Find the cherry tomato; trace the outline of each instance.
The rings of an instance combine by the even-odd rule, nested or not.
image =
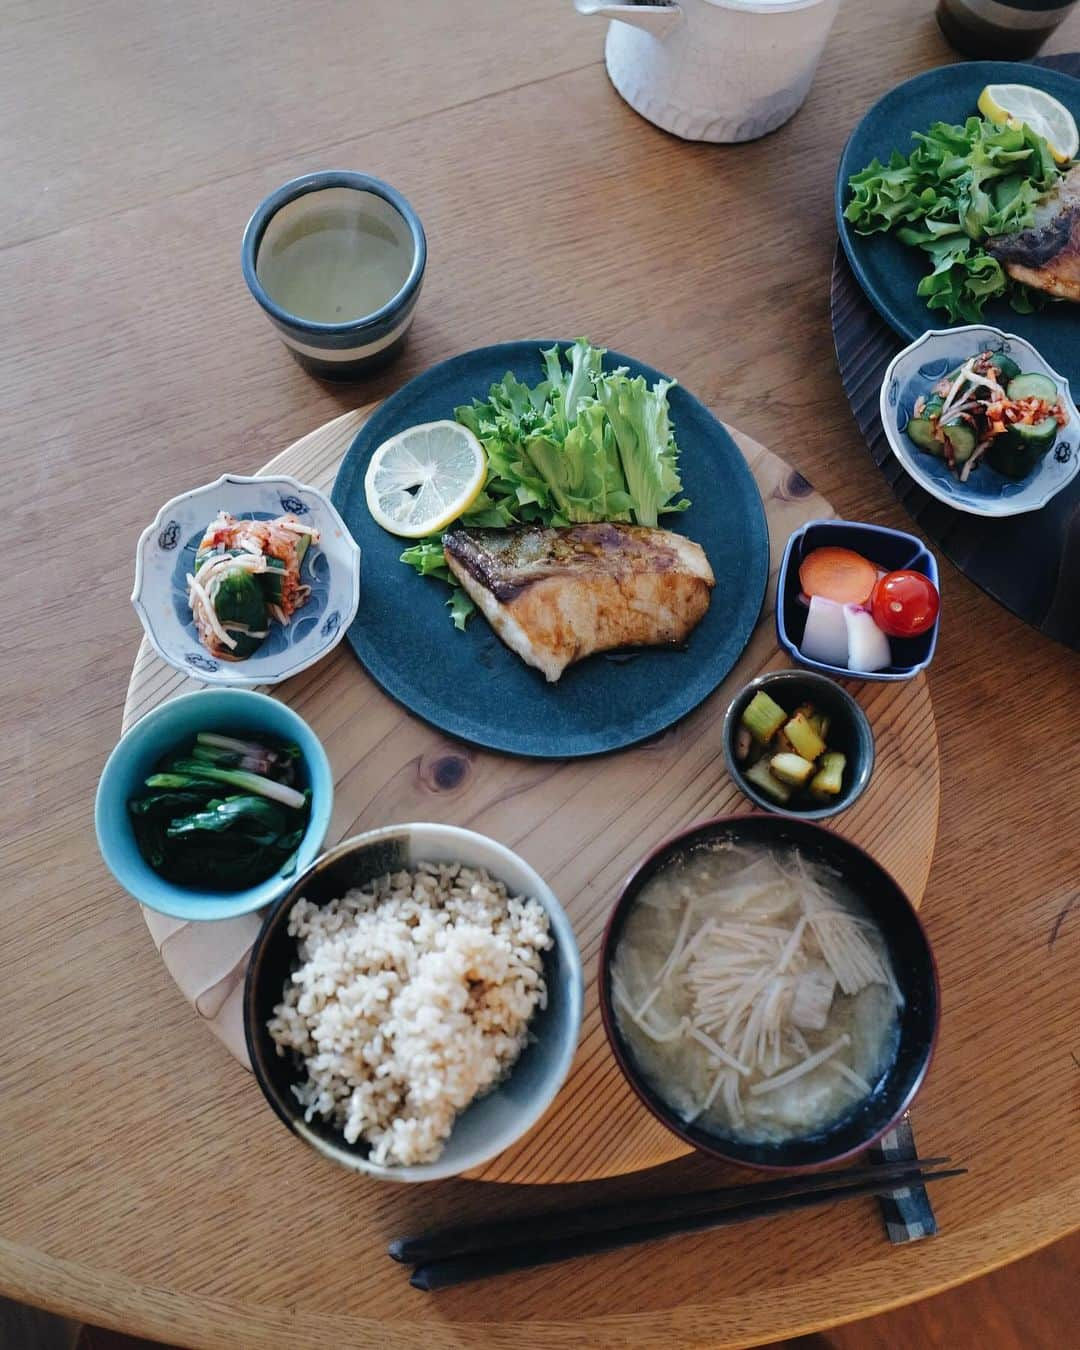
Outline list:
[[[876,583],[871,598],[871,612],[876,623],[884,632],[895,637],[911,637],[926,633],[933,625],[939,612],[940,598],[938,590],[928,578],[919,572],[908,570],[899,570],[884,574]]]

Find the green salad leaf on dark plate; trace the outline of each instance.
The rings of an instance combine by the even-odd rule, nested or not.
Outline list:
[[[1011,278],[986,245],[992,238],[1017,233],[1035,225],[1034,207],[1054,186],[1062,174],[1045,140],[1029,127],[1000,126],[973,115],[962,124],[934,123],[927,132],[912,132],[916,146],[907,156],[895,149],[886,165],[876,158],[848,179],[851,197],[843,213],[858,234],[867,235],[894,230],[899,241],[924,250],[932,266],[916,288],[930,309],[943,309],[951,321],[979,322],[986,301],[1004,295],[1016,311],[1029,314],[1036,304],[1028,288]]]
[[[670,422],[667,394],[673,382],[660,379],[650,386],[642,376],[631,377],[625,367],[605,372],[601,364],[605,351],[580,338],[561,354],[557,345],[540,351],[544,378],[531,387],[509,372],[489,389],[486,397],[455,408],[455,419],[474,433],[483,446],[488,460],[488,477],[477,500],[456,524],[472,527],[504,528],[518,524],[564,525],[602,521],[624,521],[655,528],[659,515],[688,509],[678,470],[679,451]],[[400,559],[425,576],[434,576],[455,588],[448,603],[455,626],[463,629],[475,607],[445,564],[441,535],[422,540],[404,551]]]

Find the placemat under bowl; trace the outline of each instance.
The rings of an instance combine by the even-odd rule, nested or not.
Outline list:
[[[838,242],[832,271],[831,312],[834,342],[843,385],[856,420],[873,457],[900,502],[927,535],[966,576],[1014,614],[1055,641],[1080,650],[1080,478],[1075,479],[1042,510],[1001,519],[984,518],[957,511],[927,494],[904,470],[891,452],[879,416],[879,390],[888,364],[905,343],[879,315],[863,293]],[[1080,77],[1080,52],[1046,57],[1039,62]],[[944,316],[927,311],[927,328],[944,326]],[[1080,372],[1065,371],[1070,379],[1080,378]]]
[[[474,1174],[485,1180],[534,1183],[587,1179],[647,1168],[681,1156],[688,1148],[647,1113],[624,1081],[605,1040],[595,990],[596,961],[603,927],[623,877],[662,838],[697,820],[750,807],[725,770],[720,735],[724,711],[737,688],[763,669],[789,664],[777,647],[774,622],[775,568],[790,533],[806,520],[834,514],[828,503],[779,457],[733,430],[761,492],[769,527],[773,569],[761,618],[737,666],[719,689],[683,721],[641,746],[595,759],[534,761],[481,751],[441,734],[394,702],[371,680],[345,643],[322,663],[268,692],[297,709],[324,740],[334,773],[336,798],[327,844],[375,826],[410,820],[447,821],[485,832],[519,852],[544,874],[572,919],[586,969],[586,1004],[579,1052],[569,1079],[550,1111],[526,1138]],[[928,684],[924,675],[902,684],[848,682],[870,717],[878,742],[874,779],[860,801],[830,825],[863,846],[891,871],[917,905],[925,891],[937,829],[939,798],[938,744]],[[160,955],[181,991],[244,1068],[248,1067],[241,1017],[242,976],[260,923],[258,914],[220,923],[187,923],[142,911]],[[372,408],[346,414],[292,445],[262,470],[287,473],[324,490],[331,484],[342,456]],[[144,640],[136,658],[124,710],[124,730],[164,700],[200,686],[161,661]],[[266,1111],[266,1129],[281,1128]]]

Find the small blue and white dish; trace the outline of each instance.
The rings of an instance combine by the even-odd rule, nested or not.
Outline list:
[[[781,562],[777,585],[776,626],[780,646],[802,666],[834,676],[879,681],[899,681],[911,679],[931,663],[936,649],[941,613],[926,633],[910,638],[889,637],[892,664],[873,673],[830,664],[806,657],[800,649],[809,610],[800,597],[799,567],[808,553],[822,546],[851,548],[885,571],[912,570],[924,574],[940,592],[938,565],[933,554],[916,536],[883,526],[835,519],[821,519],[808,522],[790,536]]]
[[[929,494],[957,510],[988,517],[1002,517],[1039,510],[1072,481],[1080,468],[1080,415],[1070,393],[1068,380],[1054,369],[1026,339],[987,325],[969,325],[952,329],[928,331],[894,357],[885,374],[880,393],[880,416],[888,443],[905,470]],[[966,482],[961,482],[944,460],[919,450],[905,433],[917,397],[929,395],[934,382],[980,351],[988,349],[1004,352],[1026,373],[1042,373],[1058,386],[1061,402],[1070,416],[1053,445],[1029,476],[1017,482],[1000,474],[985,461],[974,468]]]
[[[215,481],[189,491],[167,502],[139,538],[132,601],[154,650],[173,667],[207,684],[242,688],[276,684],[308,668],[339,644],[359,607],[360,549],[327,496],[287,475],[252,477],[226,474]],[[254,653],[243,661],[225,662],[211,655],[199,640],[188,601],[187,575],[193,572],[196,549],[208,524],[222,509],[239,518],[268,519],[290,512],[319,531],[320,539],[304,556],[300,579],[310,587],[309,598],[287,625],[271,623],[268,636]]]
[[[317,858],[328,828],[333,804],[333,775],[319,737],[295,711],[272,697],[247,690],[203,690],[171,698],[148,713],[130,728],[112,751],[99,780],[95,804],[95,829],[102,858],[118,883],[138,902],[160,913],[184,920],[222,920],[253,912],[274,901],[292,886],[296,876]],[[300,747],[300,786],[311,788],[311,814],[288,875],[277,874],[243,891],[198,890],[173,883],[157,873],[141,855],[131,823],[127,803],[138,794],[148,776],[165,756],[201,731],[247,738],[265,735]]]
[[[321,378],[335,380],[351,379],[367,374],[388,362],[401,350],[414,315],[426,267],[426,237],[418,215],[403,195],[380,179],[352,171],[332,170],[307,174],[285,183],[258,205],[246,227],[241,248],[242,271],[246,284],[299,364]],[[313,230],[315,221],[353,218],[362,213],[367,233],[379,241],[379,254],[368,265],[387,268],[389,296],[364,313],[343,314],[341,320],[323,321],[294,312],[298,305],[283,300],[296,294],[283,267],[310,266],[318,241]],[[336,285],[341,286],[336,262],[330,270]],[[348,256],[363,262],[354,242]],[[285,250],[293,249],[286,261]]]

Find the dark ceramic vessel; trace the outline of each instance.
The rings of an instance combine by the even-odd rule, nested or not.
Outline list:
[[[870,781],[875,761],[875,742],[870,724],[862,709],[852,696],[832,679],[810,671],[779,670],[765,673],[747,684],[734,698],[726,713],[723,728],[723,749],[728,771],[742,792],[758,806],[776,814],[807,820],[819,820],[838,815],[860,797]],[[846,760],[841,792],[827,804],[800,809],[774,802],[748,782],[734,753],[734,742],[743,711],[759,689],[763,690],[790,714],[803,702],[809,702],[831,719],[827,740],[828,749],[844,753]]]
[[[927,253],[899,242],[894,233],[858,236],[842,214],[850,199],[849,178],[876,158],[887,164],[894,148],[907,156],[916,147],[911,133],[924,132],[937,120],[959,125],[978,112],[977,99],[986,84],[1028,84],[1047,91],[1080,118],[1080,81],[1048,67],[1011,61],[972,61],[931,69],[897,85],[871,106],[853,130],[840,159],[835,186],[835,210],[840,241],[862,289],[882,317],[909,342],[927,329],[948,326],[944,311],[930,311],[916,291],[919,282],[933,267]],[[1031,314],[1017,314],[1003,297],[985,304],[983,321],[1008,330],[1033,343],[1053,367],[1072,379],[1080,378],[1080,331],[1072,305],[1051,303]]]
[[[675,1134],[696,1149],[727,1162],[763,1169],[809,1170],[837,1163],[864,1150],[889,1130],[911,1105],[927,1074],[937,1036],[940,998],[936,965],[927,937],[912,905],[894,879],[862,849],[837,834],[806,821],[754,814],[719,818],[698,824],[666,841],[645,858],[627,880],[611,914],[602,943],[599,967],[599,996],[606,1033],[622,1070],[645,1106]],[[751,1143],[729,1133],[683,1122],[638,1068],[633,1052],[619,1031],[612,1002],[611,967],[627,917],[646,883],[656,874],[695,852],[724,841],[747,845],[797,846],[808,859],[834,867],[860,898],[882,933],[903,998],[897,1054],[868,1097],[823,1131],[777,1143]]]
[[[271,1107],[286,1126],[325,1157],[352,1170],[400,1183],[444,1179],[478,1166],[515,1142],[539,1119],[554,1098],[571,1067],[578,1043],[583,1001],[583,970],[571,923],[548,885],[526,861],[497,841],[461,827],[429,823],[413,823],[373,830],[337,844],[303,873],[268,914],[252,950],[245,981],[243,1007],[246,1042],[254,1074]],[[266,1026],[297,961],[295,940],[288,935],[288,918],[298,897],[320,906],[388,872],[416,866],[420,862],[457,862],[484,869],[506,884],[511,894],[533,896],[546,908],[555,945],[543,957],[548,1003],[529,1023],[531,1038],[507,1077],[458,1117],[439,1157],[434,1162],[405,1166],[379,1166],[370,1161],[365,1143],[348,1144],[339,1128],[318,1118],[308,1122],[291,1088],[299,1072],[291,1056],[280,1056]]]
[[[537,338],[468,351],[430,368],[385,401],[359,432],[338,472],[331,497],[364,554],[361,604],[347,637],[369,674],[395,699],[440,730],[481,747],[518,755],[557,758],[582,756],[624,748],[665,730],[708,697],[736,664],[757,622],[769,572],[769,541],[764,509],[749,466],[727,431],[697,399],[679,385],[669,389],[671,420],[680,449],[682,488],[693,505],[683,513],[660,516],[659,524],[697,541],[707,554],[717,582],[711,606],[683,649],[651,648],[593,656],[568,668],[554,686],[504,645],[481,615],[475,616],[462,634],[453,629],[447,611],[448,588],[399,563],[403,542],[379,528],[366,507],[363,480],[372,452],[387,438],[412,425],[452,417],[455,406],[486,397],[489,387],[510,371],[532,386],[544,378],[540,350],[556,344]],[[622,366],[651,383],[667,377],[618,351],[606,352],[604,369]]]
[[[426,266],[426,239],[420,219],[406,198],[389,184],[365,174],[348,171],[332,170],[303,175],[282,185],[256,208],[245,230],[240,254],[245,282],[296,360],[314,375],[333,380],[351,379],[373,372],[393,358],[402,349],[418,300]],[[411,248],[411,266],[398,292],[377,310],[341,323],[316,322],[285,310],[269,296],[258,275],[259,250],[267,233],[316,197],[328,203],[355,195]]]

